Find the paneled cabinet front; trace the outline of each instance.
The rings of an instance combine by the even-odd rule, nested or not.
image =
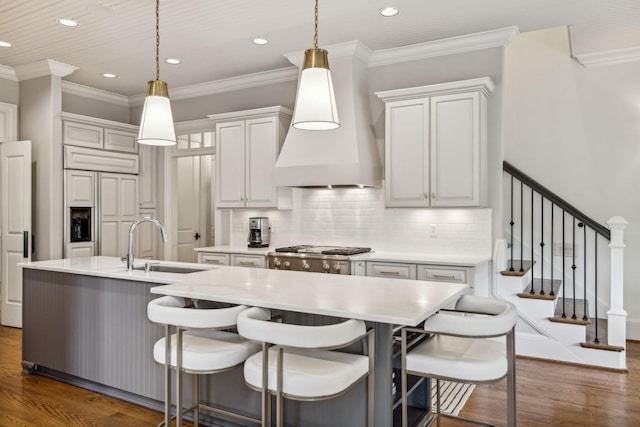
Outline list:
[[[89,148],[132,153],[138,153],[138,146],[136,142],[137,132],[137,127],[133,125],[69,113],[63,113],[63,143],[66,145],[79,146]]]
[[[290,118],[287,110],[281,107],[271,107],[261,110],[257,117],[251,117],[251,112],[242,120],[216,123],[216,207],[221,208],[273,208],[278,206],[278,193],[274,181],[274,168]]]
[[[486,202],[486,172],[487,98],[495,86],[488,77],[470,80],[376,93],[385,103],[385,198],[387,207],[434,207],[483,206]]]
[[[95,207],[96,180],[97,172],[74,170],[65,170],[65,187],[66,207]]]
[[[100,255],[107,256],[122,256],[128,252],[128,232],[131,225],[138,216],[138,177],[134,175],[101,173],[100,178]]]

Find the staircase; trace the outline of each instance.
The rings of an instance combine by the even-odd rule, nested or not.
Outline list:
[[[494,273],[493,296],[510,301],[518,307],[519,319],[516,329],[517,351],[518,355],[625,370],[626,313],[623,308],[623,232],[626,222],[622,217],[612,217],[605,227],[587,216],[530,177],[504,161],[505,214],[508,222],[505,228],[505,239],[498,239],[495,244],[493,259]]]

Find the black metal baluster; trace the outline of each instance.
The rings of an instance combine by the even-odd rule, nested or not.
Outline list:
[[[594,230],[594,258],[595,262],[594,267],[595,280],[594,278],[595,310],[595,334],[594,343],[599,345],[598,330],[598,257],[597,244],[598,234],[596,230]]]
[[[520,251],[520,268],[519,270],[521,273],[524,272],[523,265],[524,252],[523,251],[523,230],[524,226],[523,209],[523,183],[524,182],[520,181],[520,215],[521,221],[520,232],[521,230],[520,237],[521,246]]]
[[[561,318],[566,319],[565,305],[566,297],[566,283],[564,283],[566,280],[565,263],[566,259],[565,248],[565,211],[563,208],[562,217],[562,282],[563,280],[562,287],[562,313]]]
[[[541,250],[540,276],[540,285],[541,289],[540,291],[540,295],[545,295],[544,286],[544,276],[543,272],[544,266],[544,245],[545,247],[544,239],[544,197],[545,196],[541,195],[541,240],[540,244]]]
[[[554,288],[553,284],[554,276],[554,204],[555,203],[551,202],[551,248],[550,252],[551,264],[551,288],[549,294],[551,296],[555,296]]]
[[[582,223],[579,223],[579,227],[583,227],[583,276],[584,290],[583,316],[582,320],[586,321],[588,320],[587,311],[587,252],[586,225]]]
[[[510,207],[511,214],[510,223],[511,234],[510,232],[511,243],[510,248],[511,246],[511,251],[510,264],[509,271],[513,272],[514,271],[513,264],[513,228],[514,224],[513,217],[513,184],[514,178],[512,174],[511,177],[510,190],[511,194]]]
[[[531,238],[530,242],[531,252],[531,287],[530,294],[535,294],[534,287],[534,280],[535,282],[534,273],[534,268],[533,263],[534,257],[534,190],[535,189],[531,188],[531,219],[530,217],[531,223]]]
[[[572,271],[573,279],[573,294],[572,298],[573,306],[573,313],[571,317],[573,320],[577,319],[576,312],[576,291],[575,272],[576,268],[575,261],[575,236],[576,232],[575,229],[576,223],[575,225],[576,219],[573,215],[573,222],[572,235],[573,239],[572,256],[572,267],[573,273]]]

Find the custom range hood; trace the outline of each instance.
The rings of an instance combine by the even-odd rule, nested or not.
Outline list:
[[[335,93],[340,126],[338,129],[317,131],[303,130],[290,127],[279,156],[275,166],[275,180],[277,186],[300,187],[335,187],[352,186],[381,187],[382,169],[372,125],[367,77],[367,65],[371,51],[359,41],[352,42],[323,47],[329,52],[329,61]],[[300,68],[302,64],[304,52],[285,55],[289,61]]]

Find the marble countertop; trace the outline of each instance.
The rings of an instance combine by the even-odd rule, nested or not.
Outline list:
[[[462,284],[329,274],[312,274],[301,272],[221,266],[207,266],[200,264],[161,262],[166,265],[189,266],[203,268],[203,271],[186,274],[151,272],[147,273],[143,270],[128,271],[118,257],[92,257],[32,262],[18,264],[23,268],[155,283],[162,285],[151,288],[152,293],[177,296],[285,310],[402,325],[416,325],[439,309],[450,304],[466,291],[468,285]],[[145,260],[136,261],[135,266],[143,266]]]

